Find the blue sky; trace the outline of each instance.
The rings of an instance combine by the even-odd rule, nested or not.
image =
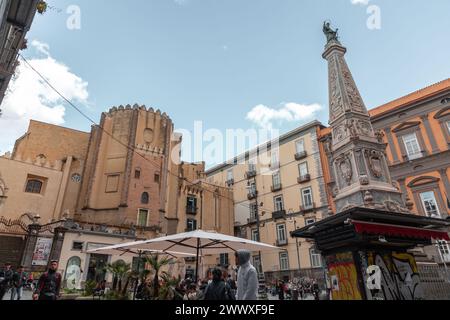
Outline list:
[[[51,8],[43,15],[37,15],[28,37],[30,46],[23,54],[32,62],[50,56],[54,67],[41,66],[43,74],[64,86],[63,81],[45,72],[55,72],[62,64],[69,79],[68,83],[78,87],[71,96],[83,111],[98,121],[102,112],[115,105],[140,103],[164,110],[174,121],[176,128],[192,129],[195,120],[202,120],[204,127],[217,129],[258,127],[261,123],[249,120],[247,116],[255,106],[265,106],[266,110],[279,111],[287,102],[303,106],[303,110],[309,106],[320,105],[322,109],[290,119],[274,121],[273,126],[285,132],[315,118],[327,124],[328,106],[327,66],[321,56],[325,42],[321,27],[324,20],[329,19],[339,28],[342,42],[348,48],[347,61],[368,107],[374,107],[450,76],[450,45],[448,34],[450,27],[450,0],[371,0],[368,5],[377,5],[381,11],[381,30],[369,30],[365,24],[368,18],[366,1],[336,0],[72,0],[48,1]],[[59,112],[59,115],[46,115],[41,119],[88,132],[91,124],[55,98],[44,113]],[[70,30],[66,27],[67,7],[75,4],[81,8],[81,30]],[[19,125],[7,132],[8,141],[0,139],[0,152],[7,150],[18,136]],[[18,99],[10,99],[6,107],[6,114],[20,103]],[[21,119],[28,119],[30,106],[20,114]]]

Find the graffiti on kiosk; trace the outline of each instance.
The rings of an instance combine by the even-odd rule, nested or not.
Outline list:
[[[411,254],[405,253],[388,253],[368,252],[367,255],[367,269],[363,268],[366,272],[367,295],[373,299],[394,300],[419,300],[423,299],[423,293],[420,284],[420,279],[416,263],[414,258]],[[379,282],[377,281],[379,276]]]
[[[346,253],[341,253],[333,255],[327,257],[327,264],[329,272],[329,275],[332,281],[332,294],[333,300],[362,300],[362,296],[358,284],[358,276],[356,267],[354,263],[353,255],[350,251]]]

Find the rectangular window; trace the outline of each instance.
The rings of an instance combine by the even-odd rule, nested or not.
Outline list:
[[[160,183],[160,176],[157,172],[154,176],[154,182],[156,183]]]
[[[196,214],[197,210],[197,198],[193,196],[188,196],[187,199],[187,213],[190,214]]]
[[[273,187],[275,188],[279,188],[281,185],[281,176],[279,171],[275,172],[277,173],[274,173],[272,177],[273,181]]]
[[[220,263],[220,266],[225,267],[229,266],[229,254],[227,253],[223,253],[225,254],[220,254],[220,260],[219,258]]]
[[[299,164],[299,173],[301,178],[302,178],[306,176],[309,174],[308,167],[308,163],[306,162]]]
[[[287,252],[283,252],[279,254],[280,268],[280,270],[285,271],[289,270],[289,257]]]
[[[279,243],[285,244],[287,240],[286,229],[286,225],[284,224],[280,224],[276,226],[277,232],[277,239]]]
[[[321,255],[317,250],[311,249],[310,252],[311,260],[311,264],[312,268],[321,268],[322,266],[322,260]]]
[[[313,218],[310,218],[305,220],[305,225],[308,226],[313,224],[317,221]]]
[[[106,188],[105,192],[108,193],[114,193],[118,192],[119,182],[120,175],[118,174],[114,174],[116,175],[108,175],[107,178],[106,184]]]
[[[136,169],[135,172],[135,179],[140,179],[141,171],[138,169]]]
[[[197,230],[197,221],[194,219],[187,219],[187,232],[189,232]]]
[[[256,163],[255,165],[256,161],[254,160],[250,160],[248,164],[248,171],[251,172],[255,172],[256,170]]]
[[[403,136],[403,139],[408,157],[411,160],[416,159],[422,157],[422,154],[420,146],[417,137],[415,133],[414,133]]]
[[[297,153],[301,153],[305,151],[304,140],[305,139],[301,139],[301,140],[296,141],[296,151]]]
[[[259,274],[263,274],[262,267],[260,256],[253,256],[253,265],[256,269]]]
[[[421,193],[420,195],[424,209],[428,217],[437,218],[441,218],[434,192],[432,191],[428,191],[430,192]]]
[[[258,206],[258,204],[256,203],[251,203],[250,206],[250,220],[255,221],[257,220]]]
[[[276,149],[271,152],[271,167],[279,167],[279,149]]]
[[[227,171],[227,181],[232,181],[234,179],[233,176],[233,169],[231,169]]]
[[[84,246],[84,242],[74,241],[72,246],[72,250],[78,251],[82,251]]]
[[[314,204],[313,203],[312,189],[310,188],[306,188],[302,190],[302,195],[303,205],[304,209],[309,209],[313,208]]]
[[[250,185],[249,189],[249,193],[252,194],[256,194],[256,183],[254,182],[253,181]]]
[[[148,221],[148,217],[149,211],[145,209],[139,209],[138,216],[137,225],[140,227],[147,227]]]
[[[257,229],[253,229],[251,232],[252,241],[259,242],[259,236],[258,231]]]
[[[282,196],[278,196],[274,198],[274,202],[275,212],[283,211],[284,209],[283,197]]]
[[[450,135],[450,121],[447,121],[446,124],[447,124],[447,128]]]
[[[438,248],[441,256],[441,258],[443,261],[444,262],[450,262],[450,247],[447,241],[446,241],[441,240],[437,241]]]

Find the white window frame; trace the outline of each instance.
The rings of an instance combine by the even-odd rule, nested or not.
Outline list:
[[[274,187],[282,186],[281,185],[281,174],[279,170],[275,172],[274,172],[272,176],[272,182]]]
[[[412,160],[420,158],[423,156],[420,144],[416,133],[414,132],[415,133],[405,134],[402,138],[405,148],[409,160]],[[416,150],[413,149],[418,149]]]
[[[287,235],[286,224],[277,224],[276,227],[277,236],[277,240],[280,242],[287,242]]]
[[[281,195],[274,197],[274,206],[275,212],[283,211],[284,209],[284,200],[282,195]]]
[[[307,209],[310,208],[312,208],[314,205],[314,201],[312,189],[313,188],[309,187],[301,190],[302,198],[303,207]],[[304,193],[307,191],[309,191],[310,204],[307,205],[306,201],[305,201],[307,194]]]
[[[288,252],[282,252],[278,254],[280,255],[279,256],[280,270],[283,271],[288,271],[290,267],[289,264],[289,256]]]
[[[249,209],[250,211],[250,219],[256,220],[257,219],[258,209],[258,204],[256,203],[250,203]]]
[[[444,240],[438,240],[437,243],[438,248],[441,260],[442,258],[445,263],[446,263],[450,262],[450,246],[448,242]]]
[[[305,225],[308,226],[313,224],[316,223],[316,219],[314,218],[309,218],[305,219]]]
[[[256,229],[252,229],[251,232],[251,240],[257,242],[258,242],[258,230]]]
[[[278,166],[280,165],[280,150],[278,148],[271,151],[271,167]]]
[[[137,226],[142,227],[148,227],[148,223],[150,214],[150,210],[145,208],[140,208],[138,209],[137,218]],[[147,216],[145,226],[141,225],[140,223],[140,219],[141,211],[145,211],[147,214]]]
[[[300,163],[298,167],[299,171],[299,173],[300,177],[304,177],[309,174],[309,169],[308,162],[302,162],[304,163]],[[305,169],[306,167],[306,173],[304,173],[302,169]]]
[[[448,121],[446,122],[447,128],[447,129],[450,135],[450,121]]]
[[[305,151],[305,139],[303,138],[301,139],[300,139],[295,142],[296,152],[297,154],[301,153]]]
[[[227,182],[233,180],[234,178],[234,176],[233,169],[229,169],[228,171],[227,169]]]
[[[321,268],[322,266],[322,257],[320,253],[316,250],[314,249],[310,249],[310,253],[311,265],[312,268]]]
[[[429,217],[433,217],[442,218],[439,208],[438,203],[436,197],[436,195],[434,191],[430,191],[426,192],[420,193],[420,197],[425,214]],[[436,214],[433,214],[428,211],[426,203],[428,201],[433,201],[436,209]],[[425,195],[429,195],[428,196],[432,195],[432,199],[431,197],[425,198]]]

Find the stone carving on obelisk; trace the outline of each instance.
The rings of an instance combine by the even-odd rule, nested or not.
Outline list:
[[[329,75],[329,102],[330,122],[332,137],[329,149],[331,156],[331,166],[334,178],[333,195],[338,213],[354,207],[365,207],[401,213],[409,213],[405,205],[400,191],[395,187],[391,178],[385,152],[386,146],[374,130],[366,107],[344,57],[347,50],[339,41],[337,31],[332,29],[330,23],[325,22],[323,29],[327,42],[323,56],[328,61]]]

